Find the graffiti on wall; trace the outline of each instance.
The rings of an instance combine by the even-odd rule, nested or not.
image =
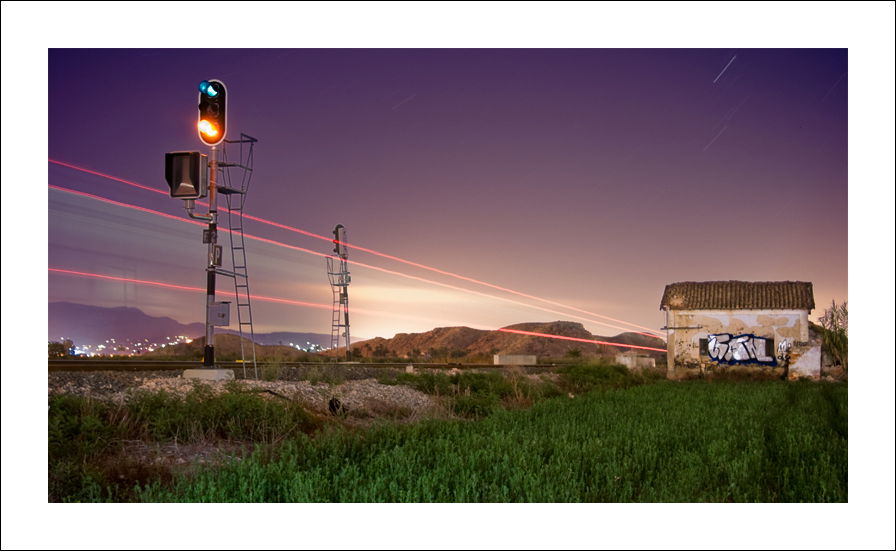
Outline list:
[[[782,361],[786,363],[790,360],[791,356],[792,346],[791,342],[787,339],[783,339],[778,346],[778,353],[777,358]]]
[[[771,340],[751,334],[743,334],[735,336],[728,333],[708,335],[708,353],[711,360],[729,364],[754,364],[777,365],[775,357],[768,354],[767,342]]]

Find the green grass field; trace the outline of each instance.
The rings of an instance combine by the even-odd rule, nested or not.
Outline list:
[[[411,425],[385,422],[370,429],[350,430],[330,424],[322,428],[298,408],[250,396],[173,398],[154,396],[112,412],[94,404],[86,417],[83,403],[59,401],[51,410],[50,447],[51,501],[227,502],[847,502],[847,385],[837,383],[729,382],[683,382],[657,382],[592,391],[571,399],[565,395],[541,399],[528,409],[495,408],[479,419],[428,420]],[[261,443],[247,457],[187,474],[145,473],[130,488],[98,475],[90,466],[122,429],[145,431],[145,438],[242,438]]]

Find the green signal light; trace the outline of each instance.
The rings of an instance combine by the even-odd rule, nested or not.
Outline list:
[[[199,91],[204,94],[210,97],[214,97],[218,95],[219,91],[217,86],[213,83],[205,80],[199,84]]]

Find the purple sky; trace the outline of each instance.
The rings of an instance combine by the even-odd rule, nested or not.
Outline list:
[[[165,151],[205,150],[195,131],[197,84],[208,77],[224,80],[229,92],[229,138],[243,132],[259,138],[247,213],[328,236],[337,222],[346,225],[349,242],[657,330],[664,324],[658,306],[665,284],[688,280],[800,280],[814,283],[817,316],[830,300],[847,300],[847,54],[845,49],[611,49],[179,50],[49,49],[49,157],[165,190],[163,159]],[[199,227],[49,190],[48,266],[204,288],[204,252]],[[550,313],[353,266],[353,334],[370,337],[458,324],[493,328],[523,321],[574,320],[598,335],[622,331],[568,315]],[[204,295],[50,274],[48,299],[111,306],[132,306],[187,322],[203,320]],[[323,258],[251,241],[248,252],[252,292],[320,304],[331,301]],[[48,183],[185,217],[180,201],[51,164]],[[284,330],[329,333],[328,311],[255,302],[256,331]],[[524,302],[530,301],[351,250],[350,259]],[[327,253],[327,243],[248,222],[246,232]]]
[[[126,305],[185,321],[202,321],[204,296],[44,273],[43,228],[47,228],[47,265],[203,287],[204,249],[196,226],[41,188],[46,156],[166,190],[162,167],[164,151],[201,149],[194,127],[198,81],[218,77],[230,87],[231,128],[261,139],[247,212],[323,234],[344,223],[352,242],[654,328],[664,324],[658,305],[665,284],[685,279],[812,280],[818,307],[847,298],[847,107],[849,120],[849,268],[853,373],[850,395],[850,507],[826,530],[793,531],[767,524],[768,511],[759,506],[732,516],[721,508],[701,509],[702,527],[696,532],[669,515],[654,516],[655,530],[642,530],[642,516],[600,507],[602,541],[653,548],[680,541],[696,547],[717,546],[734,532],[751,546],[892,547],[893,473],[893,370],[881,369],[879,333],[893,324],[894,8],[893,2],[348,2],[222,2],[214,34],[197,32],[215,11],[212,3],[3,3],[3,217],[3,350],[3,449],[43,449],[43,356],[28,359],[19,342],[47,320],[33,300],[62,300],[109,306]],[[423,330],[448,322],[494,326],[527,320],[574,319],[354,267],[352,294],[354,336]],[[94,548],[141,531],[131,515],[105,511],[102,530],[89,530],[96,515],[45,510],[33,484],[46,474],[27,454],[4,454],[4,495],[22,496],[15,511],[4,515],[4,543],[43,541],[50,549],[83,533]],[[594,507],[556,512],[535,504],[523,511],[458,509],[465,530],[438,533],[457,545],[578,546],[593,539]],[[253,292],[320,303],[330,301],[322,258],[252,242],[249,250]],[[49,183],[185,217],[180,201],[48,164]],[[318,514],[314,508],[301,512],[317,529],[302,539],[331,546],[334,532],[347,544],[366,545],[387,518],[376,509]],[[462,50],[116,51],[106,47],[203,46],[223,43],[251,47],[545,47],[551,50]],[[256,302],[256,321],[267,329],[329,331],[329,312]],[[257,544],[257,531],[195,531],[189,523],[166,523],[166,531],[140,532],[145,541],[209,542]],[[411,547],[442,528],[428,510],[409,508],[404,529],[387,533],[386,545]],[[319,241],[249,223],[246,230],[325,253],[330,248]],[[722,48],[699,50],[563,50],[580,47]],[[808,526],[817,520],[810,509],[796,507],[787,516]],[[353,251],[351,258],[396,270],[407,268]],[[534,530],[494,531],[494,523],[505,520]],[[619,330],[585,322],[595,334],[613,334]],[[765,530],[742,531],[745,522],[764,523]],[[837,49],[768,50],[764,46]],[[44,530],[48,513],[56,530]]]

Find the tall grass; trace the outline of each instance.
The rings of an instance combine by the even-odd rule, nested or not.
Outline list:
[[[275,454],[257,452],[245,459],[165,482],[144,484],[133,494],[142,501],[231,502],[846,502],[847,498],[847,386],[840,384],[693,382],[631,386],[569,398],[561,397],[540,401],[528,410],[497,410],[481,421],[428,421],[413,425],[384,425],[359,434],[336,429],[312,438],[300,433],[276,448]],[[428,384],[441,385],[443,380],[434,377]]]
[[[295,435],[314,432],[322,423],[296,403],[268,400],[257,395],[240,392],[238,385],[232,385],[231,392],[214,395],[207,386],[199,385],[184,397],[164,392],[140,393],[126,403],[111,403],[70,396],[50,398],[48,435],[49,497],[51,501],[73,501],[126,500],[134,483],[167,476],[164,470],[143,465],[121,465],[128,460],[116,456],[127,441],[192,443],[219,440],[272,445]]]
[[[592,391],[625,388],[665,379],[665,373],[655,370],[649,370],[634,372],[621,365],[599,361],[590,363],[566,365],[558,369],[559,379],[558,384],[564,391],[574,393],[583,393]]]
[[[504,373],[464,371],[455,373],[448,373],[437,371],[414,374],[403,373],[386,375],[379,378],[380,383],[393,384],[403,384],[443,399],[451,413],[462,418],[479,418],[489,415],[502,408],[511,409],[531,406],[536,401],[569,393],[578,394],[599,390],[631,387],[664,378],[661,373],[632,373],[624,366],[602,362],[572,364],[558,368],[556,380],[535,379],[527,377],[521,370],[510,369]]]
[[[442,399],[450,413],[463,418],[479,418],[489,415],[502,408],[513,408],[528,407],[537,400],[547,397],[557,395],[561,392],[553,384],[534,381],[528,378],[520,371],[511,370],[507,374],[464,371],[452,374],[441,372],[424,372],[417,374],[404,373],[380,377],[379,382],[387,384],[403,384]]]

